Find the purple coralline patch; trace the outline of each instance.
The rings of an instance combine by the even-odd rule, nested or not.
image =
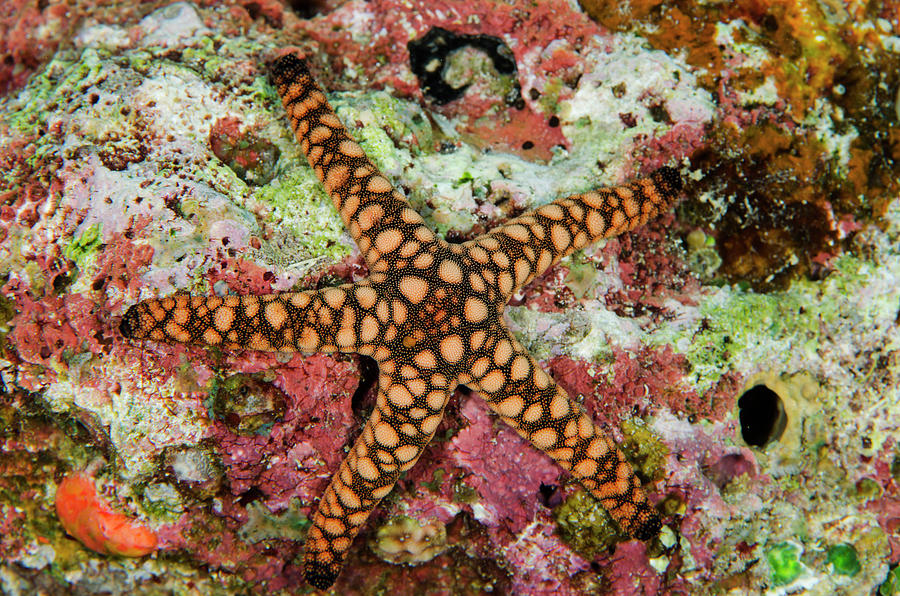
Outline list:
[[[614,552],[605,560],[600,562],[602,566],[601,576],[609,583],[604,586],[604,593],[613,596],[629,596],[633,594],[654,594],[659,592],[662,586],[661,576],[648,563],[647,545],[638,541],[631,540],[617,545]]]
[[[255,488],[264,494],[266,503],[272,508],[283,508],[294,496],[310,504],[321,492],[343,457],[343,447],[359,427],[350,406],[350,399],[356,387],[351,363],[337,362],[326,356],[293,357],[287,364],[279,365],[273,355],[253,355],[236,368],[245,373],[267,371],[275,377],[270,383],[284,393],[287,402],[283,420],[275,422],[267,432],[250,436],[238,435],[227,428],[224,422],[215,422],[211,435],[221,455],[232,495],[240,495]]]
[[[539,498],[541,484],[554,484],[561,472],[557,465],[548,457],[536,451],[510,428],[491,415],[478,397],[471,396],[464,401],[461,408],[461,415],[469,421],[469,425],[458,433],[451,442],[453,460],[472,475],[463,478],[463,482],[478,492],[476,519],[489,526],[501,526],[507,531],[518,534],[533,520],[537,511],[542,507]]]
[[[573,585],[574,576],[589,569],[589,563],[574,552],[555,535],[553,525],[542,519],[530,525],[510,543],[504,548],[504,555],[516,572],[513,579],[513,592],[524,594],[560,594],[574,596],[582,592]]]

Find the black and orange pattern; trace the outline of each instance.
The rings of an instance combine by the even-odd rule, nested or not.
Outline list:
[[[641,225],[669,206],[682,185],[675,169],[663,168],[628,186],[598,190],[554,201],[466,244],[452,245],[437,237],[366,156],[339,121],[303,60],[289,54],[272,63],[271,72],[298,140],[369,266],[370,277],[358,283],[314,291],[258,296],[200,297],[184,295],[142,302],[128,309],[120,325],[124,337],[245,349],[314,352],[353,352],[374,357],[380,370],[377,404],[361,435],[324,493],[306,542],[306,579],[317,588],[327,588],[335,581],[352,541],[378,502],[387,495],[402,472],[413,466],[436,430],[450,394],[459,383],[478,391],[507,423],[570,472],[602,503],[626,533],[644,540],[657,534],[661,522],[620,450],[534,360],[507,329],[501,313],[513,293],[573,251],[600,238],[611,237]]]

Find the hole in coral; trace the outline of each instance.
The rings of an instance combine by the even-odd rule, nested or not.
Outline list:
[[[250,504],[258,500],[265,498],[265,494],[258,486],[252,486],[246,491],[239,495],[238,502],[241,506],[245,507]]]
[[[744,392],[738,400],[739,416],[742,437],[748,445],[762,447],[772,441],[780,438],[783,433],[787,423],[787,417],[782,400],[777,393],[763,384],[758,384]]]

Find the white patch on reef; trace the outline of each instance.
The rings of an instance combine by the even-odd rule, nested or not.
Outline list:
[[[670,562],[669,558],[665,556],[658,557],[647,559],[650,565],[657,573],[662,574],[666,571]]]
[[[716,109],[711,95],[699,87],[694,72],[681,58],[668,55],[662,51],[645,49],[646,40],[635,35],[620,34],[606,40],[608,51],[594,50],[587,54],[584,73],[573,96],[560,102],[559,115],[563,132],[573,143],[573,154],[591,150],[590,164],[598,160],[605,164],[605,178],[616,183],[625,177],[625,166],[629,163],[634,143],[644,138],[658,136],[668,130],[682,126],[701,127],[712,119]],[[672,125],[654,120],[650,109],[657,105],[663,106],[672,120]],[[628,128],[621,116],[627,114],[634,118],[635,126]]]
[[[402,175],[403,182],[412,189],[411,196],[415,202],[434,205],[429,217],[439,231],[444,232],[448,229],[467,230],[478,221],[478,216],[493,217],[499,210],[491,200],[506,195],[515,207],[528,208],[537,203],[546,203],[559,196],[584,189],[562,187],[569,180],[554,173],[549,165],[526,161],[515,155],[500,152],[482,153],[466,144],[447,154],[433,153],[419,156]]]
[[[69,174],[65,178],[64,196],[60,204],[69,208],[81,218],[73,233],[76,238],[95,225],[100,225],[104,242],[110,242],[114,236],[128,230],[133,219],[142,217],[157,218],[176,226],[186,225],[183,221],[175,221],[174,214],[166,215],[163,195],[156,186],[142,186],[146,179],[138,167],[116,172],[105,167],[96,155],[90,155],[81,162],[69,161],[64,165]],[[190,226],[177,231],[184,233],[192,232]]]
[[[846,175],[851,157],[850,150],[851,144],[859,135],[855,127],[847,123],[843,122],[844,112],[842,108],[833,104],[825,98],[817,98],[813,108],[808,113],[803,122],[804,125],[814,130],[817,138],[823,145],[826,151],[830,154],[842,173]],[[847,132],[842,134],[837,132],[837,123],[842,123]]]
[[[171,461],[171,466],[176,479],[180,482],[205,482],[214,478],[215,473],[214,464],[211,456],[205,452],[197,448],[188,449],[176,452]]]
[[[80,33],[75,37],[74,41],[75,47],[84,47],[123,48],[131,46],[131,41],[126,30],[122,27],[112,26],[105,24],[97,24],[84,27]]]
[[[778,92],[774,76],[770,75],[761,84],[751,91],[747,91],[737,90],[736,92],[739,99],[739,103],[744,106],[749,106],[754,104],[761,105],[773,106],[781,99]]]
[[[478,521],[485,525],[492,527],[497,526],[499,519],[497,513],[493,509],[489,509],[480,503],[475,503],[471,505],[473,517]]]
[[[372,24],[375,19],[375,15],[368,7],[368,3],[355,3],[353,10],[336,10],[329,15],[333,20],[333,26],[340,27],[351,35],[354,42],[360,43],[371,42],[371,34]],[[384,35],[384,30],[377,32]]]
[[[611,345],[627,350],[635,350],[639,348],[643,334],[640,327],[641,318],[629,318],[621,317],[609,310],[599,301],[584,302],[584,315],[590,326],[590,331],[580,342],[572,346],[568,353],[573,357],[591,361],[603,354],[608,352]]]
[[[209,231],[209,240],[214,243],[217,242],[230,249],[239,250],[248,247],[252,231],[245,224],[233,219],[222,219],[211,224]],[[227,244],[222,242],[227,238]]]
[[[210,30],[204,26],[201,18],[193,4],[185,2],[178,2],[156,10],[140,21],[139,26],[145,34],[141,41],[142,46],[163,46],[167,47],[182,46],[188,41],[211,34]]]
[[[32,543],[27,546],[23,554],[13,559],[17,563],[29,569],[42,569],[48,566],[54,562],[56,558],[56,553],[54,548],[48,544],[36,544]]]
[[[166,143],[171,150],[188,151],[187,156],[207,154],[209,134],[212,126],[218,119],[231,116],[244,121],[243,115],[237,111],[230,110],[224,97],[224,91],[213,87],[191,71],[164,63],[156,63],[151,72],[134,92],[133,105],[146,119],[150,133],[160,139],[173,139]]]
[[[183,511],[182,498],[174,486],[168,483],[154,483],[146,486],[143,492],[143,496],[149,501],[155,504],[156,506],[161,507],[172,513],[177,513]]]
[[[771,61],[771,55],[762,44],[756,42],[757,34],[749,28],[743,19],[736,19],[728,22],[716,24],[715,43],[728,49],[726,56],[732,66],[749,69],[759,69]],[[752,42],[735,40],[735,33],[740,30],[743,38],[755,40]]]
[[[193,446],[206,436],[209,424],[205,409],[189,395],[177,391],[174,377],[161,384],[141,386],[141,360],[128,365],[110,358],[102,361],[92,359],[83,370],[69,369],[70,380],[59,380],[49,385],[43,394],[50,410],[55,412],[86,411],[92,414],[92,420],[105,431],[121,461],[117,471],[129,483],[155,471],[158,465],[157,457],[168,447],[185,445]],[[86,383],[86,375],[101,380],[95,383]]]

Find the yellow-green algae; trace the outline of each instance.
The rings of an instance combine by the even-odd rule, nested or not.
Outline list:
[[[620,533],[606,511],[596,499],[579,487],[559,506],[553,512],[561,538],[576,550],[588,559],[592,559],[602,554],[619,539]]]
[[[794,542],[783,542],[773,546],[766,554],[766,559],[770,567],[772,580],[775,585],[783,585],[791,583],[801,575],[804,571],[804,566],[800,561],[800,556],[803,551],[802,547]]]
[[[74,261],[80,265],[81,260],[87,255],[97,250],[102,244],[101,224],[94,224],[85,229],[80,236],[74,239],[66,248],[64,253],[67,258]]]
[[[629,458],[636,466],[640,473],[653,480],[658,480],[664,477],[666,470],[666,460],[669,450],[658,434],[653,431],[651,427],[638,417],[632,417],[624,420],[621,424],[621,428],[624,438],[622,446]]]

